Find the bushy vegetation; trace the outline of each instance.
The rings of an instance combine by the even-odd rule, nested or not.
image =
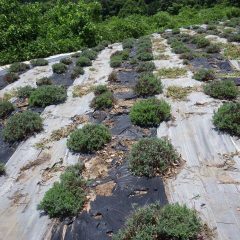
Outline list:
[[[80,56],[77,61],[76,64],[78,66],[82,67],[91,66],[92,64],[91,60],[87,57],[83,56]]]
[[[14,111],[14,107],[13,104],[8,101],[2,100],[0,102],[0,119],[2,119],[6,117],[11,113]]]
[[[21,112],[17,113],[9,118],[7,122],[3,131],[3,135],[4,141],[9,142],[13,142],[17,141],[22,140],[31,135],[33,135],[34,132],[38,132],[42,130],[42,120],[38,113],[36,113],[29,111],[23,111],[25,112]]]
[[[68,57],[61,59],[60,62],[66,65],[69,65],[73,63],[72,59],[69,57]]]
[[[45,57],[59,53],[76,51],[86,46],[90,47],[95,46],[103,40],[107,40],[113,42],[121,41],[127,38],[138,38],[141,36],[167,28],[177,28],[184,26],[203,23],[208,21],[239,16],[239,9],[233,7],[232,0],[228,7],[222,4],[208,9],[201,6],[212,6],[213,2],[203,0],[197,2],[188,0],[166,2],[165,0],[157,1],[148,1],[146,5],[144,1],[106,1],[96,2],[79,0],[77,1],[26,1],[22,1],[14,0],[10,2],[6,0],[2,0],[1,7],[0,35],[2,36],[0,46],[0,65],[9,63]],[[219,4],[219,0],[213,1]],[[118,14],[118,16],[112,16]]]
[[[111,141],[111,136],[110,132],[106,126],[99,124],[88,124],[83,126],[83,128],[75,130],[70,136],[67,142],[67,145],[69,149],[75,152],[90,153],[101,149],[105,146],[104,145]]]
[[[29,100],[29,104],[32,106],[45,107],[49,105],[61,103],[65,101],[67,97],[67,93],[65,88],[61,86],[49,85],[45,85],[38,87],[36,90],[31,93]]]
[[[133,38],[127,38],[129,39],[124,39],[122,43],[123,49],[130,49],[134,47],[136,40]]]
[[[31,65],[34,66],[44,66],[48,65],[48,61],[46,59],[42,58],[37,58],[39,59],[34,59],[30,61]]]
[[[122,240],[139,239],[143,240],[158,239],[165,239],[184,240],[197,239],[201,233],[202,229],[202,224],[200,219],[197,215],[196,211],[190,209],[185,206],[181,206],[178,204],[166,205],[162,207],[157,203],[137,209],[129,218],[126,223],[124,228],[117,233],[117,234],[113,236],[113,240]]]
[[[42,78],[36,80],[36,85],[38,86],[47,85],[51,85],[52,84],[52,80],[50,78],[46,77],[42,77]]]
[[[34,88],[29,85],[26,86],[22,87],[21,87],[17,89],[17,96],[20,98],[29,98],[33,91],[35,91],[35,88]]]
[[[17,62],[12,64],[11,64],[9,68],[9,72],[12,73],[20,73],[25,71],[29,69],[30,67],[29,65],[24,63]]]
[[[141,100],[135,103],[131,109],[130,114],[130,118],[134,125],[135,124],[144,127],[149,127],[156,126],[161,123],[161,122],[169,119],[171,114],[170,113],[171,108],[169,104],[163,100],[159,100],[155,98],[151,98],[149,99]]]
[[[6,173],[5,165],[2,163],[0,163],[0,176],[7,174]]]
[[[240,103],[238,102],[236,103],[224,103],[215,113],[213,117],[213,122],[218,129],[229,133],[233,135],[240,136],[240,123],[239,125],[240,119]]]
[[[210,45],[210,41],[203,36],[197,36],[193,39],[193,43],[194,43],[196,44],[198,48],[204,48]]]
[[[129,156],[129,167],[132,173],[138,176],[143,176],[152,177],[156,176],[160,174],[162,175],[176,164],[179,160],[179,155],[176,151],[173,146],[169,141],[164,139],[150,138],[141,139],[141,140],[133,146]]]
[[[19,78],[19,77],[18,73],[10,72],[8,73],[4,76],[4,80],[9,84],[14,82],[18,80]]]
[[[136,71],[137,69],[137,72],[152,72],[156,68],[154,63],[151,61],[147,62],[142,62],[138,63],[137,67]]]
[[[98,95],[94,97],[93,101],[91,103],[91,107],[97,110],[101,110],[105,109],[110,108],[113,106],[114,99],[113,94],[111,91],[108,90],[104,92],[103,93]]]
[[[199,69],[194,75],[193,78],[199,81],[208,81],[213,80],[215,79],[215,75],[213,70],[209,69],[207,69],[201,68],[203,69]]]
[[[112,71],[108,78],[108,81],[112,82],[116,82],[118,80],[117,73],[114,71]]]
[[[114,68],[120,67],[122,63],[124,60],[128,60],[129,56],[129,52],[128,50],[124,50],[122,51],[117,51],[111,55],[110,64],[111,67]]]
[[[98,53],[95,51],[91,49],[87,49],[83,51],[81,55],[82,56],[90,59],[91,60],[95,60],[97,57]]]
[[[40,203],[38,207],[39,210],[43,210],[51,217],[64,217],[73,216],[77,214],[83,207],[84,203],[86,199],[86,182],[82,176],[83,165],[77,164],[67,168],[64,173],[61,174],[60,178],[60,182],[55,182],[52,188],[51,188],[45,193],[44,197]]]
[[[239,91],[237,86],[236,86],[234,81],[230,80],[226,80],[222,81],[215,81],[211,82],[204,86],[204,92],[214,98],[222,99],[226,99],[230,100],[234,99],[239,95]]]
[[[84,74],[84,69],[83,68],[79,66],[75,66],[73,69],[72,73],[71,74],[71,78],[74,79],[78,78],[79,76]]]
[[[153,60],[152,47],[152,43],[150,37],[142,37],[138,40],[137,44],[136,49],[137,47],[137,59],[141,61],[149,61]]]
[[[134,92],[139,96],[143,96],[143,97],[147,96],[151,96],[162,93],[162,84],[160,79],[159,79],[151,73],[145,73],[141,75],[137,82],[135,87],[134,88]]]
[[[211,44],[206,48],[206,52],[209,53],[219,53],[221,50],[220,46],[216,44]]]
[[[61,63],[56,63],[52,65],[52,69],[54,73],[61,74],[66,72],[67,70],[67,66],[63,63],[59,62]]]

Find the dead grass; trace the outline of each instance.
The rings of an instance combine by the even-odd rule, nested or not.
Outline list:
[[[163,68],[158,70],[157,72],[157,76],[161,77],[162,78],[177,78],[183,76],[185,76],[187,73],[187,69],[183,68],[175,67],[171,68]]]
[[[170,97],[175,100],[186,100],[187,95],[193,91],[193,88],[191,87],[183,87],[177,86],[173,85],[175,86],[169,86],[167,89],[166,97]]]
[[[165,54],[159,54],[155,56],[154,59],[157,60],[169,60],[170,58],[170,56]]]
[[[87,84],[85,85],[78,85],[74,86],[73,91],[73,97],[81,97],[85,95],[89,94],[89,93],[94,91],[94,86],[92,85]]]
[[[240,59],[240,46],[239,46],[232,44],[226,44],[225,47],[224,51],[224,55],[227,59],[232,60],[236,60]]]

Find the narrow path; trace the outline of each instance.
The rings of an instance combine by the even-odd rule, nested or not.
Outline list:
[[[180,173],[173,179],[166,180],[166,190],[169,202],[179,202],[195,209],[199,212],[203,220],[207,222],[212,229],[216,229],[216,239],[223,240],[235,240],[239,239],[240,233],[240,146],[240,140],[227,134],[219,133],[214,127],[211,120],[214,112],[221,104],[221,101],[209,97],[200,91],[194,91],[187,96],[187,101],[175,101],[170,98],[168,100],[172,106],[172,112],[174,119],[170,122],[166,123],[162,123],[158,129],[158,137],[167,136],[178,150],[186,162]],[[189,71],[186,77],[180,77],[176,79],[162,79],[164,86],[177,85],[182,87],[189,86],[198,86],[202,84],[192,78],[192,74]],[[155,61],[159,70],[163,66],[171,66],[175,64],[182,68],[181,60],[176,60],[176,54],[170,53],[170,49],[159,35],[154,35],[154,41],[162,41],[166,46],[165,53],[169,55],[169,59],[162,63],[157,60]],[[155,56],[159,53],[155,47]],[[165,94],[158,97],[165,97]]]
[[[10,240],[42,239],[45,233],[52,223],[47,216],[40,216],[37,206],[46,191],[52,186],[53,182],[57,181],[60,174],[64,167],[76,161],[76,156],[70,155],[66,147],[66,138],[51,143],[50,148],[44,150],[36,148],[36,144],[49,137],[53,131],[72,123],[72,117],[85,114],[90,110],[89,104],[93,97],[93,93],[90,93],[80,98],[73,98],[72,93],[73,87],[68,88],[68,98],[65,103],[58,105],[54,105],[47,107],[41,115],[44,119],[44,130],[40,133],[28,139],[19,146],[6,165],[7,176],[0,179],[0,240]],[[91,67],[86,69],[85,74],[79,78],[75,80],[74,84],[81,84],[87,81],[91,84],[106,81],[111,71],[109,60],[112,53],[121,49],[121,45],[115,44],[112,48],[108,48],[102,51]],[[32,166],[28,168],[28,163]],[[46,69],[47,73],[50,70]]]

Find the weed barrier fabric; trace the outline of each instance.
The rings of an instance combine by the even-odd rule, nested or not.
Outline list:
[[[71,219],[65,219],[61,222],[53,227],[51,239],[56,240],[62,239],[67,240],[107,240],[111,239],[111,235],[123,227],[126,220],[136,207],[141,207],[156,202],[156,201],[163,205],[168,203],[162,179],[159,177],[150,178],[144,177],[138,177],[131,174],[128,169],[127,159],[123,159],[123,163],[117,163],[117,158],[111,162],[111,167],[106,178],[102,179],[98,179],[93,184],[95,186],[114,181],[115,185],[110,196],[97,195],[95,200],[90,203],[90,212],[84,211],[75,218]],[[92,122],[103,123],[110,122],[112,123],[110,128],[112,135],[119,139],[128,139],[137,140],[146,137],[156,137],[157,133],[156,128],[144,129],[133,125],[128,114],[130,107],[126,113],[106,114],[108,112],[98,111],[88,114]],[[136,83],[138,75],[133,69],[125,71],[121,69],[118,73],[118,85],[132,88]],[[127,100],[137,98],[132,91],[125,93],[118,93],[114,95],[116,99]],[[128,148],[119,143],[115,148],[127,152]],[[125,65],[129,67],[127,63]]]
[[[116,184],[111,196],[97,196],[95,200],[91,204],[91,208],[89,212],[84,211],[73,221],[63,221],[57,229],[53,229],[52,240],[56,240],[60,239],[64,236],[63,240],[72,240],[76,239],[83,240],[106,240],[111,239],[111,234],[116,232],[121,228],[122,228],[128,216],[135,208],[156,202],[157,201],[162,205],[166,204],[167,200],[162,179],[159,177],[150,178],[134,176],[128,172],[127,163],[116,168],[113,168],[110,174],[110,181],[114,181]],[[66,234],[63,236],[66,226]]]

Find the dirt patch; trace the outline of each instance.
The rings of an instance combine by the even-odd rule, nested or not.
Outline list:
[[[73,97],[81,97],[90,93],[91,91],[92,93],[94,89],[94,85],[84,84],[86,85],[75,85],[73,88]]]
[[[112,192],[114,188],[116,185],[117,184],[113,181],[112,181],[96,186],[95,190],[97,195],[102,196],[111,196],[112,194]]]

